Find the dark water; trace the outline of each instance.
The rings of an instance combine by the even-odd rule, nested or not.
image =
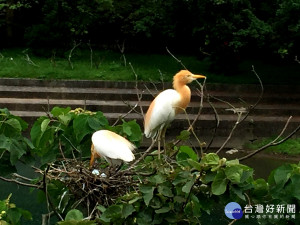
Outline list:
[[[6,199],[9,194],[12,193],[11,202],[15,203],[19,207],[30,211],[33,217],[33,221],[23,221],[21,225],[40,225],[42,221],[42,214],[48,213],[45,203],[39,203],[37,197],[37,191],[30,188],[11,183],[0,181],[0,200]],[[294,160],[290,160],[278,158],[274,158],[259,156],[255,156],[250,159],[241,162],[253,168],[254,168],[254,174],[255,178],[267,178],[270,172],[274,169],[285,163],[299,163]],[[204,220],[209,222],[204,224],[214,224],[215,221],[210,223],[209,221],[218,218],[218,225],[227,224],[231,221],[224,216],[224,208],[221,207],[220,209],[216,209],[212,210],[212,214],[209,216],[205,216]],[[18,172],[23,175],[32,175],[32,170],[21,165],[18,165]],[[250,222],[242,223],[241,219],[234,224],[254,224],[254,221]],[[51,224],[55,224],[54,220],[55,219],[51,220]]]

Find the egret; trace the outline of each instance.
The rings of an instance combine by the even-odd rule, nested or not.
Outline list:
[[[135,158],[134,154],[131,152],[135,149],[135,145],[133,144],[123,137],[111,131],[107,130],[100,130],[95,132],[92,136],[91,156],[90,163],[90,167],[92,167],[96,158],[102,157],[112,166],[120,166],[124,160],[124,162],[132,162]]]
[[[173,89],[168,89],[160,93],[151,103],[145,116],[144,125],[144,133],[147,138],[158,138],[158,155],[160,158],[160,144],[161,138],[164,140],[167,127],[174,119],[177,114],[183,112],[189,104],[191,97],[191,93],[190,89],[186,84],[190,83],[198,78],[202,78],[206,79],[206,76],[202,75],[196,75],[187,70],[180,70],[173,78]]]

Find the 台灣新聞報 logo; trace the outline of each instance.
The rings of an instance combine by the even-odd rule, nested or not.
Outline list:
[[[243,212],[241,207],[238,203],[234,202],[232,202],[228,203],[225,207],[225,214],[228,218],[233,219],[238,219],[242,218],[243,214]]]

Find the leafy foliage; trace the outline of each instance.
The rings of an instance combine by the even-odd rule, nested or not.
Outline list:
[[[214,153],[200,154],[189,146],[171,146],[168,152],[159,159],[155,153],[147,156],[134,167],[129,169],[124,166],[119,171],[109,170],[106,163],[100,163],[98,170],[104,171],[107,175],[103,176],[91,173],[87,164],[91,142],[91,134],[95,131],[101,129],[110,129],[124,136],[139,146],[142,137],[141,129],[135,121],[125,121],[114,127],[110,127],[107,120],[101,112],[92,112],[79,109],[75,109],[54,107],[48,117],[40,117],[34,124],[30,132],[31,141],[22,137],[22,133],[27,127],[26,123],[18,117],[11,115],[7,109],[1,109],[0,137],[6,141],[1,143],[1,154],[0,163],[1,167],[8,160],[11,167],[18,161],[23,160],[26,164],[25,158],[29,156],[36,159],[40,162],[38,167],[41,174],[35,181],[36,187],[41,187],[39,192],[40,198],[51,202],[52,208],[64,220],[57,223],[62,225],[91,224],[199,224],[215,210],[234,200],[244,206],[250,204],[295,204],[296,208],[300,207],[300,194],[299,190],[300,170],[300,164],[286,164],[274,170],[267,180],[253,178],[253,169],[240,163],[237,159],[229,160],[220,157]],[[13,204],[5,204],[9,199],[5,201],[0,201],[0,213],[2,208],[6,213],[0,215],[7,223],[18,224],[20,217],[31,218],[29,212],[15,208]],[[188,131],[183,131],[177,138],[181,140],[186,140],[190,137]],[[257,221],[261,224],[273,224],[272,218]],[[86,204],[93,208],[90,214],[86,209]],[[14,171],[6,169],[6,174],[11,176]],[[286,224],[282,219],[277,219],[275,223]],[[17,139],[20,144],[16,146],[12,145]],[[104,199],[95,198],[94,193]]]
[[[296,55],[299,48],[299,12],[300,2],[292,0],[279,1],[269,0],[263,2],[247,0],[243,1],[233,0],[229,1],[215,0],[191,1],[176,0],[120,1],[105,0],[89,1],[76,0],[72,1],[63,0],[58,2],[53,0],[37,1],[24,0],[8,2],[1,0],[0,7],[4,12],[0,14],[0,30],[7,34],[1,38],[8,40],[13,36],[20,42],[25,41],[27,45],[36,48],[48,48],[55,51],[61,48],[71,47],[74,41],[85,43],[93,43],[97,46],[112,47],[112,42],[126,40],[129,48],[146,50],[155,48],[161,51],[167,45],[178,50],[193,52],[201,47],[201,52],[206,52],[205,56],[210,55],[212,60],[223,67],[233,66],[242,55],[264,53],[270,55],[276,54],[284,57]],[[15,32],[11,24],[15,23],[22,26]],[[227,58],[231,58],[232,63]]]
[[[3,225],[17,225],[21,224],[21,218],[23,218],[27,220],[32,220],[32,217],[30,212],[26,210],[19,208],[17,208],[15,204],[10,201],[12,194],[10,194],[7,199],[3,200],[0,200],[0,224]]]
[[[0,163],[0,176],[6,176],[6,175],[16,171],[15,165],[18,160],[30,162],[32,159],[32,155],[31,151],[34,147],[30,140],[23,136],[21,133],[27,129],[28,125],[25,121],[20,118],[13,115],[6,109],[0,109]]]

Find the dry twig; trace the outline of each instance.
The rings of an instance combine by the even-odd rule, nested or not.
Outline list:
[[[74,68],[73,64],[71,60],[73,52],[75,49],[76,48],[82,43],[80,41],[77,45],[76,41],[73,42],[73,47],[70,51],[68,57],[68,61],[71,68],[71,69],[75,69]]]
[[[241,161],[251,157],[265,149],[271,146],[275,146],[280,144],[284,142],[290,138],[296,133],[300,130],[300,125],[285,137],[279,141],[277,140],[280,139],[282,137],[287,128],[289,124],[291,119],[292,119],[292,116],[290,116],[287,121],[285,125],[279,135],[273,140],[267,144],[254,151],[247,155],[240,158],[238,159]]]

